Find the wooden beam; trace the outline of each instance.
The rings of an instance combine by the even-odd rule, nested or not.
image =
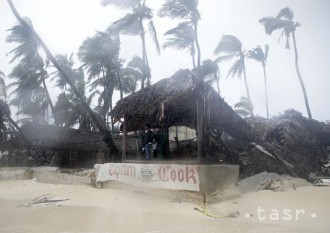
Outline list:
[[[125,161],[127,157],[127,124],[128,118],[126,115],[124,118],[123,127],[122,144],[122,162],[126,162]]]

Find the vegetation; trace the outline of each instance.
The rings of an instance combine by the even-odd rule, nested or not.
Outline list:
[[[267,115],[267,119],[269,119],[269,115],[268,100],[267,84],[266,67],[266,63],[268,55],[269,47],[270,46],[266,45],[264,46],[264,50],[259,46],[248,51],[248,58],[249,58],[261,63],[263,69],[264,77],[265,96],[266,110]]]
[[[246,90],[247,98],[248,99],[250,103],[252,103],[250,95],[250,93],[247,81],[245,63],[246,53],[242,48],[242,44],[238,38],[232,35],[224,35],[218,45],[214,51],[215,55],[221,55],[216,60],[217,62],[221,62],[234,59],[234,62],[228,72],[227,77],[229,76],[236,77],[236,76],[240,78],[243,74],[244,78],[244,82]],[[252,117],[253,116],[253,112],[251,112]]]
[[[127,35],[140,36],[142,44],[142,57],[144,65],[147,69],[141,82],[141,88],[144,88],[145,84],[150,85],[151,83],[151,76],[149,62],[147,54],[145,32],[145,27],[144,22],[147,22],[148,31],[154,42],[157,51],[160,55],[160,48],[157,36],[156,29],[153,22],[153,15],[152,11],[146,4],[146,0],[127,0],[123,1],[113,0],[105,0],[101,2],[103,6],[110,4],[114,5],[120,8],[128,9],[132,12],[126,14],[124,17],[114,22],[110,27],[110,32],[118,32]]]
[[[10,110],[6,102],[9,96],[9,104],[17,107],[21,119],[43,124],[51,124],[49,109],[50,108],[55,124],[65,127],[76,127],[87,130],[93,130],[97,128],[103,133],[115,128],[109,115],[113,107],[113,97],[117,90],[121,98],[137,90],[139,83],[141,89],[151,84],[151,69],[148,58],[146,42],[146,31],[150,35],[159,54],[160,48],[154,22],[153,10],[146,5],[146,0],[102,0],[103,6],[112,5],[128,11],[125,16],[111,23],[106,31],[99,31],[84,40],[76,54],[52,56],[42,41],[34,31],[32,23],[28,18],[17,18],[19,22],[8,30],[7,42],[17,46],[10,52],[11,62],[14,66],[8,77],[10,81],[7,89],[4,80],[4,75],[0,70],[0,88],[1,114],[0,128],[3,129],[10,116]],[[256,47],[250,50],[244,50],[241,41],[233,35],[223,35],[214,52],[216,59],[206,58],[203,62],[201,47],[199,42],[198,25],[201,19],[198,7],[198,0],[166,0],[158,11],[158,16],[177,20],[174,27],[165,32],[166,39],[163,44],[163,49],[171,48],[188,52],[191,58],[192,69],[198,78],[197,82],[200,88],[206,83],[215,86],[220,95],[220,72],[218,64],[227,61],[233,62],[227,73],[227,77],[243,77],[246,91],[246,97],[241,97],[240,102],[234,106],[238,114],[244,117],[254,116],[253,109],[246,72],[246,58],[252,59],[260,63],[263,69],[264,77],[265,101],[267,119],[269,115],[266,66],[269,49],[268,45]],[[295,33],[300,24],[293,21],[293,11],[289,8],[283,8],[276,17],[265,17],[259,21],[264,25],[267,35],[278,29],[283,30],[281,36],[286,36],[286,48],[290,48],[290,36],[294,46],[296,71],[302,88],[308,116],[312,118],[305,87],[300,72],[298,64],[298,54]],[[141,41],[141,56],[135,55],[129,62],[120,57],[120,35],[127,35],[138,36]],[[49,81],[53,82],[61,91],[54,106],[49,93]],[[201,95],[201,100],[198,106],[201,119],[205,116],[205,98]],[[47,60],[39,53],[40,47],[46,50]]]
[[[266,17],[262,18],[259,22],[264,25],[267,34],[272,34],[276,30],[283,29],[281,34],[280,39],[285,35],[286,39],[286,48],[290,50],[290,42],[289,40],[292,35],[292,41],[293,41],[295,57],[295,66],[297,74],[302,90],[304,98],[305,104],[309,119],[312,119],[312,116],[307,95],[306,89],[299,69],[298,60],[298,53],[295,33],[296,29],[300,26],[300,23],[293,21],[293,11],[288,7],[281,10],[276,17]]]

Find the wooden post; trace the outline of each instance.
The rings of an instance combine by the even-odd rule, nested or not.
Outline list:
[[[126,115],[124,118],[123,127],[122,144],[122,162],[125,162],[127,154],[127,120],[128,120]]]
[[[203,99],[199,96],[198,95],[197,102],[197,138],[198,162],[201,163],[202,161],[203,156],[204,152],[204,133],[205,135],[204,128],[205,124],[204,119],[205,121],[204,112],[204,106]]]

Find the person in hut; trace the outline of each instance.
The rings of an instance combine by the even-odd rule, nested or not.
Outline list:
[[[153,138],[153,133],[152,133],[150,124],[148,124],[147,123],[146,128],[147,131],[145,135],[144,146],[146,152],[146,156],[147,160],[150,160],[151,158],[151,152],[153,139],[154,137]]]

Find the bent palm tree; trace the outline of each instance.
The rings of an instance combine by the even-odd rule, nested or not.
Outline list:
[[[193,61],[193,65],[197,63],[197,67],[198,73],[201,63],[201,51],[199,42],[198,37],[198,22],[201,18],[200,19],[200,14],[198,8],[198,0],[193,0],[189,1],[185,0],[167,0],[162,6],[158,13],[159,17],[168,17],[174,19],[184,19],[186,22],[180,24],[175,28],[174,28],[167,32],[172,32],[173,39],[178,38],[182,41],[185,41],[186,46],[191,48],[191,53],[195,54],[195,47],[196,45],[197,53],[197,62]],[[193,42],[195,46],[191,46],[191,34],[193,34]],[[183,35],[180,31],[184,30],[189,34]],[[187,27],[190,26],[191,28]]]
[[[309,119],[312,119],[312,116],[307,95],[306,89],[299,69],[298,60],[298,53],[296,40],[295,33],[296,29],[300,26],[300,23],[293,21],[293,11],[288,7],[281,10],[276,17],[265,17],[259,20],[260,23],[264,25],[266,33],[270,35],[274,30],[283,29],[279,39],[281,39],[285,34],[286,38],[286,48],[290,50],[290,36],[292,36],[293,46],[294,44],[295,61],[295,65],[296,71],[302,90],[304,98],[305,104]]]
[[[104,6],[111,4],[124,9],[128,9],[132,10],[122,18],[116,21],[111,25],[110,30],[114,30],[126,35],[132,35],[134,36],[139,35],[141,39],[142,45],[142,56],[145,66],[148,67],[148,71],[147,75],[141,83],[141,88],[144,88],[145,82],[147,80],[147,85],[151,85],[151,79],[150,68],[147,53],[145,37],[145,29],[144,22],[147,22],[148,31],[153,40],[157,51],[160,55],[160,48],[155,27],[153,21],[153,14],[151,9],[145,5],[146,0],[126,0],[122,1],[114,0],[102,0],[101,3]]]
[[[215,60],[218,62],[220,62],[231,59],[235,59],[235,60],[228,72],[227,77],[229,76],[236,77],[236,76],[240,78],[243,72],[245,86],[248,100],[252,103],[250,95],[250,93],[247,81],[245,62],[245,53],[242,49],[242,44],[238,38],[232,35],[224,35],[216,48],[214,52],[214,54],[218,55],[222,55]],[[253,113],[252,111],[252,115],[253,117]]]
[[[72,81],[58,63],[55,58],[41,38],[25,20],[20,16],[11,0],[7,0],[8,3],[13,13],[19,22],[29,28],[33,33],[36,38],[37,42],[38,42],[45,52],[48,58],[53,64],[56,68],[63,76],[63,77],[67,82],[70,86],[72,90],[78,98],[82,105],[85,111],[88,112],[89,116],[90,116],[97,127],[104,136],[104,140],[108,145],[110,147],[110,151],[112,152],[116,150],[116,147],[111,136],[109,132],[97,116],[90,107],[88,103],[86,101],[86,97],[80,93],[78,89],[77,89]]]
[[[206,96],[203,79],[200,72],[201,60],[201,50],[198,37],[198,23],[201,18],[198,8],[198,0],[167,0],[162,6],[158,13],[159,17],[168,17],[174,19],[182,19],[188,24],[192,26],[193,32],[193,40],[197,50],[197,62],[194,61],[193,64],[197,64],[196,68],[197,70],[197,79],[194,80],[200,91],[200,95],[197,101],[197,128],[198,136],[197,134],[198,150],[198,159],[200,163],[205,153],[205,146],[207,124],[206,117],[206,108],[205,106]]]
[[[267,119],[269,119],[269,115],[268,100],[267,84],[266,67],[266,63],[268,55],[269,47],[270,46],[266,45],[264,46],[264,50],[259,46],[248,51],[248,58],[249,58],[261,63],[263,69],[264,77],[264,82],[266,102],[266,107]]]
[[[166,42],[163,44],[163,48],[171,48],[181,50],[185,50],[189,51],[192,58],[192,60],[193,68],[196,69],[195,54],[195,45],[194,32],[193,28],[190,23],[186,22],[182,22],[176,27],[167,31],[164,35],[168,37]]]
[[[10,43],[15,43],[19,45],[17,47],[10,51],[10,53],[13,57],[11,61],[12,62],[19,60],[19,64],[25,66],[25,68],[30,70],[33,69],[35,70],[35,74],[34,78],[40,80],[43,85],[44,89],[46,93],[46,97],[51,108],[54,118],[56,123],[56,116],[51,98],[45,80],[47,76],[47,73],[45,68],[45,64],[42,58],[39,54],[38,49],[39,49],[39,45],[33,33],[29,28],[30,26],[33,30],[32,22],[26,17],[26,21],[29,27],[21,23],[17,24],[10,29],[9,28],[10,33],[7,37],[6,41]]]

